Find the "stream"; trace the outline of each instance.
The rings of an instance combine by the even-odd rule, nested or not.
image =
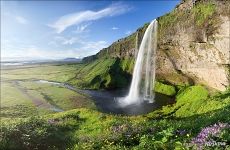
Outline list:
[[[173,104],[174,102],[174,98],[158,93],[155,93],[155,101],[152,103],[145,102],[138,104],[133,104],[125,106],[122,106],[118,103],[117,98],[120,97],[125,97],[128,93],[127,89],[111,90],[86,90],[78,89],[66,83],[55,82],[51,81],[42,80],[38,80],[34,82],[42,83],[46,83],[61,87],[63,87],[71,90],[83,95],[89,96],[94,102],[99,111],[106,113],[118,114],[127,115],[134,115],[145,114],[157,109],[161,108],[161,107],[166,105]]]

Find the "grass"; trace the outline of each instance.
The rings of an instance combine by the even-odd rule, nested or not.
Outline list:
[[[215,10],[215,5],[210,2],[208,3],[198,3],[192,10],[193,13],[195,17],[195,23],[199,26],[203,24],[204,24],[204,22],[208,20],[210,16],[211,17],[214,14]]]
[[[203,99],[207,99],[208,95],[208,91],[202,86],[192,86],[190,87],[189,87],[183,90],[183,89],[180,91],[179,92],[177,96],[176,97],[176,101],[177,99],[178,103],[184,103],[190,101],[195,101]]]
[[[9,82],[3,82],[5,83],[1,83],[1,107],[13,106],[21,104],[26,105],[32,105],[32,103],[26,95],[22,93],[21,92],[18,88],[16,88],[14,84]]]
[[[54,85],[50,85],[49,83],[41,83],[31,82],[27,81],[29,82],[22,82],[21,85],[22,86],[25,88],[33,95],[39,94],[40,98],[45,100],[52,104],[57,106],[62,109],[67,110],[75,108],[93,106],[92,102],[86,97],[74,91],[72,91],[63,87],[58,87]]]
[[[14,84],[9,82],[3,82],[5,83],[1,83],[1,117],[13,117],[11,118],[20,117],[27,117],[33,114],[34,115],[38,113],[36,109],[34,108],[33,104],[30,99],[17,88],[16,88]]]
[[[80,65],[79,64],[75,65],[65,64],[67,65],[53,65],[45,64],[43,65],[33,65],[22,68],[6,69],[1,71],[2,75],[1,73],[3,79],[12,80],[19,80],[34,79],[53,80],[51,81],[65,82],[71,78],[75,76],[76,71]]]
[[[73,65],[44,65],[36,66],[26,66],[23,68],[15,68],[2,70],[2,76],[3,80],[1,82],[1,117],[6,118],[23,118],[28,117],[32,115],[43,115],[49,113],[54,113],[51,108],[51,105],[64,110],[69,110],[75,108],[79,108],[84,107],[91,108],[95,106],[87,97],[65,88],[54,86],[50,84],[36,82],[33,80],[41,80],[39,79],[48,80],[62,82],[69,80],[81,64]]]
[[[128,85],[128,81],[130,80],[130,73],[132,69],[133,65],[133,60],[131,59],[123,59],[121,60],[117,58],[103,58],[101,59],[97,59],[92,62],[85,64],[83,64],[77,73],[77,75],[73,78],[68,81],[69,83],[78,87],[89,89],[96,89],[105,88],[110,89],[124,87]]]
[[[93,89],[97,89],[100,88],[101,84],[105,83],[106,81],[102,79],[106,77],[106,74],[109,68],[114,62],[116,60],[112,59],[106,59],[104,60],[97,60],[91,63],[84,64],[84,65],[77,73],[75,77],[70,80],[69,79],[69,84],[70,83],[73,85],[84,88],[85,87]]]
[[[163,117],[160,119],[153,115],[155,112],[145,115],[128,117],[124,116],[104,114],[97,111],[83,108],[68,111],[60,113],[52,114],[37,118],[31,118],[20,120],[10,124],[4,123],[2,127],[4,132],[3,141],[1,141],[1,148],[11,148],[15,147],[25,149],[42,149],[56,149],[68,148],[71,149],[132,149],[138,150],[145,149],[184,149],[198,133],[204,128],[218,122],[227,123],[230,121],[230,117],[225,115],[230,113],[230,104],[229,97],[227,97],[228,101],[225,106],[222,106],[213,110],[208,107],[203,107],[208,111],[201,114],[195,114],[184,117],[176,116],[172,118]],[[218,141],[225,141],[229,138],[230,132],[226,129],[221,132],[220,136],[214,139]],[[185,89],[184,92],[191,92],[199,89],[204,90],[199,87],[193,87],[191,91]],[[207,100],[212,99],[216,101],[220,95],[208,98]],[[184,113],[189,114],[191,110],[185,109]],[[204,98],[205,94],[197,99],[200,100]],[[215,146],[216,149],[221,148],[220,146]],[[179,111],[184,108],[180,108],[176,111]],[[183,91],[181,95],[186,95]],[[204,104],[202,105],[206,106],[208,105]]]
[[[55,113],[45,110],[41,110],[43,114],[36,109],[31,103],[30,97],[24,95],[22,91],[12,85],[16,78],[5,78],[2,85],[5,90],[3,106],[8,107],[3,111],[6,115],[1,120],[1,131],[0,149],[74,149],[78,150],[85,149],[101,149],[107,150],[122,149],[126,150],[159,149],[185,149],[189,146],[195,148],[191,143],[192,139],[196,137],[205,127],[211,126],[217,123],[230,123],[230,117],[226,115],[230,113],[230,90],[214,94],[210,96],[205,87],[199,85],[193,86],[186,86],[179,88],[169,85],[164,84],[160,82],[156,83],[157,90],[172,96],[176,94],[176,104],[169,105],[145,115],[129,116],[114,115],[102,113],[91,107],[91,103],[87,103],[87,99],[83,96],[69,90],[51,85],[34,82],[30,79],[39,79],[39,77],[48,78],[49,74],[36,76],[36,73],[33,78],[31,73],[26,72],[25,74],[20,70],[9,70],[11,71],[4,74],[19,74],[28,80],[19,80],[17,85],[38,99],[49,102],[67,110],[63,112]],[[96,61],[91,64],[79,64],[76,66],[79,70],[69,67],[83,80],[90,79],[94,76],[110,75],[112,77],[125,68],[130,65],[127,60],[117,60],[109,59],[103,65],[108,68],[105,72],[99,67],[102,62]],[[228,143],[230,138],[230,129],[224,128],[217,137],[209,137],[214,140]],[[212,148],[220,149],[222,147],[218,145]],[[202,144],[202,149],[210,148]],[[55,68],[46,71],[55,72]],[[78,76],[73,76],[79,80]],[[21,98],[16,101],[16,97]],[[12,106],[12,111],[8,106]],[[69,69],[60,67],[64,70]],[[74,97],[74,103],[72,99]]]
[[[183,10],[176,9],[169,13],[165,15],[158,18],[159,26],[159,32],[158,36],[159,40],[158,41],[164,45],[168,45],[162,42],[166,36],[167,37],[172,36],[179,33],[176,32],[182,32],[184,31],[180,31],[177,27],[179,25],[181,29],[186,28],[190,28],[192,27],[194,31],[193,32],[198,34],[199,32],[200,34],[200,30],[204,30],[208,36],[210,36],[216,32],[216,25],[220,23],[219,22],[218,17],[213,14],[217,13],[216,14],[224,10],[217,10],[217,6],[210,1],[212,0],[207,0],[209,1],[201,2],[197,1],[196,3],[191,9]],[[194,29],[192,25],[196,25]],[[174,51],[174,54],[176,57],[177,53],[176,55]],[[220,13],[224,14],[223,12]],[[225,10],[227,9],[226,7]]]
[[[230,99],[229,95],[225,93],[217,94],[213,96],[208,96],[208,92],[204,87],[200,86],[192,86],[180,90],[176,97],[176,104],[175,104],[171,107],[172,106],[167,106],[163,107],[162,112],[161,112],[163,116],[170,116],[183,117],[187,117],[192,116],[198,114],[204,114],[208,112],[223,108],[229,105],[230,103]]]

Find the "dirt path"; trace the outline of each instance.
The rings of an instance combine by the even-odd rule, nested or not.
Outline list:
[[[34,95],[29,94],[27,90],[24,88],[20,86],[19,81],[13,81],[13,83],[14,87],[18,89],[19,91],[30,99],[36,107],[41,108],[48,109],[50,110],[60,112],[58,111],[63,111],[63,110],[52,105],[46,101],[42,99],[40,99],[36,97],[32,96]]]

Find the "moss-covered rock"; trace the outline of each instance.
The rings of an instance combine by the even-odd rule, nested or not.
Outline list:
[[[156,92],[170,96],[172,96],[176,95],[176,88],[174,86],[161,83],[162,82],[155,82],[155,87],[154,88],[155,92]]]
[[[181,89],[176,97],[176,101],[180,103],[183,103],[191,101],[195,101],[203,99],[206,99],[208,96],[208,92],[203,86],[199,86],[200,85],[196,86],[191,86],[184,89]]]
[[[192,8],[192,12],[194,13],[195,18],[195,22],[197,25],[201,25],[204,24],[205,21],[207,21],[208,17],[212,16],[215,11],[215,5],[214,5],[210,2],[204,4],[202,3],[198,3],[194,8],[193,10]]]

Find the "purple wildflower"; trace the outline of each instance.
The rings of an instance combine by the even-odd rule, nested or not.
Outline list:
[[[209,138],[215,136],[218,136],[220,134],[221,130],[227,127],[228,127],[230,126],[226,123],[220,123],[216,124],[203,128],[200,133],[196,137],[192,139],[191,144],[195,145],[199,148],[197,149],[202,149],[203,145],[204,147],[206,143],[214,142],[213,141],[213,140]]]

